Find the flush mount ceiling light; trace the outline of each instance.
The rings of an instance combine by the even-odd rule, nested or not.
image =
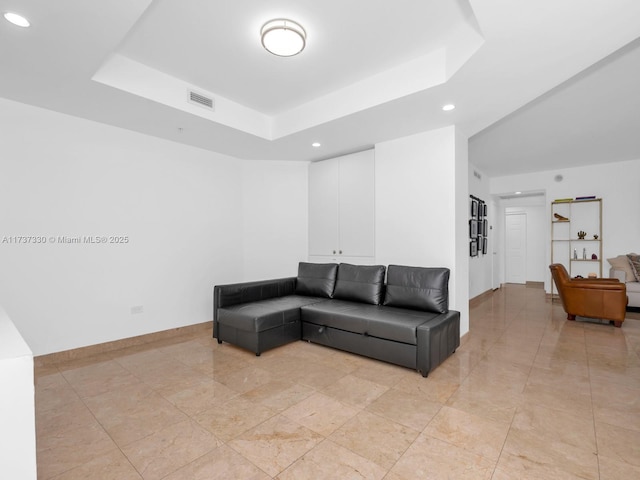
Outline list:
[[[278,56],[288,57],[296,55],[302,51],[306,45],[306,32],[301,25],[293,21],[286,19],[274,19],[264,24],[261,29],[261,41],[264,48],[271,53]]]
[[[451,104],[446,104],[448,105],[444,105],[442,108],[443,111],[450,111],[455,109],[455,105]]]
[[[5,13],[4,14],[4,18],[8,21],[13,24],[21,27],[25,27],[25,28],[30,26],[30,22],[24,17],[20,15],[11,12],[7,12]]]
[[[312,147],[317,148],[319,148],[321,145],[322,144],[318,142],[314,142],[313,144],[312,142]]]

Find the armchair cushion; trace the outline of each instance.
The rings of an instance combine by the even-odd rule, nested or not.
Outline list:
[[[633,253],[629,253],[627,257],[632,268],[635,280],[640,282],[640,255]]]
[[[609,263],[614,269],[623,271],[626,277],[626,281],[634,281],[635,277],[629,258],[625,255],[619,255],[619,256],[607,259]]]

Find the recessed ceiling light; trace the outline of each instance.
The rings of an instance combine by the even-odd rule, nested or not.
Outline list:
[[[10,12],[6,12],[5,14],[4,12],[4,18],[8,21],[13,24],[21,27],[25,27],[25,28],[30,26],[30,22],[24,17],[15,13]]]
[[[519,191],[516,191],[515,194],[517,195],[519,195],[523,192]]]
[[[444,111],[450,111],[455,109],[455,105],[453,104],[447,104],[442,107],[443,112]]]
[[[263,47],[272,54],[279,56],[287,57],[296,55],[302,51],[306,45],[306,32],[301,25],[293,21],[286,19],[274,19],[264,24],[261,29],[261,39]]]
[[[313,144],[312,142],[312,147],[317,148],[319,148],[321,145],[322,144],[318,142],[314,142]]]

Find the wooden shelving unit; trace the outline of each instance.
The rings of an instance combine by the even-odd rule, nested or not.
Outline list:
[[[603,246],[602,223],[602,198],[562,201],[555,201],[551,203],[551,263],[560,263],[564,265],[571,277],[581,276],[586,278],[591,273],[596,273],[597,277],[602,277],[602,256]],[[586,232],[584,239],[579,239],[578,232]],[[551,293],[554,294],[555,284],[551,281]],[[556,219],[555,214],[560,215],[568,220]],[[594,254],[596,258],[592,258]]]

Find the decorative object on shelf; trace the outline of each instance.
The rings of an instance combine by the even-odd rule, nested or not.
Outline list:
[[[588,200],[592,200],[596,198],[595,196],[579,196],[581,197],[576,197],[576,201]]]
[[[597,274],[595,272],[592,272],[588,273],[588,278],[597,278]]]
[[[558,221],[564,222],[568,222],[569,220],[568,218],[561,215],[557,213],[555,213],[554,216],[557,220]]]
[[[572,202],[573,200],[573,198],[560,198],[562,199],[557,199],[553,202],[558,203]]]
[[[578,256],[577,258],[577,250],[578,249],[574,248],[574,252],[573,256],[574,260],[577,260]]]
[[[597,260],[598,258],[597,254],[593,253],[591,257],[593,260]]]
[[[586,234],[587,233],[581,230],[577,234],[579,239],[582,240],[585,238]]]
[[[583,248],[583,260],[586,260],[587,259],[586,248]]]
[[[599,236],[600,235],[594,234],[593,236],[594,240],[598,240]]]

